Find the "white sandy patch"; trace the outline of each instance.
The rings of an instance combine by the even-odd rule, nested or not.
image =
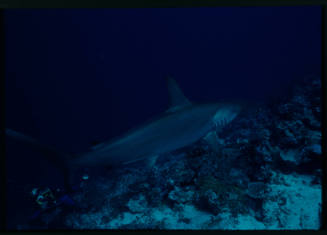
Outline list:
[[[99,212],[79,215],[76,219],[73,215],[70,221],[74,226],[72,227],[83,229],[116,229],[122,226],[131,224],[152,226],[155,228],[159,227],[162,229],[196,229],[194,230],[207,229],[236,230],[254,230],[277,229],[281,230],[290,229],[319,229],[320,225],[319,217],[321,201],[321,185],[311,185],[312,176],[293,174],[287,175],[279,173],[273,172],[271,183],[268,186],[268,190],[263,205],[264,217],[262,221],[258,221],[253,215],[232,215],[228,208],[222,208],[222,211],[216,216],[210,213],[199,210],[192,204],[181,204],[173,209],[166,205],[156,208],[149,208],[143,211],[135,210],[134,213],[128,212],[124,212],[115,218],[106,223],[103,223],[103,216],[108,213],[106,208]]]
[[[304,175],[293,174],[287,175],[276,173],[274,175],[273,183],[269,187],[270,191],[269,196],[264,204],[264,208],[267,219],[267,228],[272,229],[319,229],[320,224],[319,219],[321,200],[321,185],[310,185],[312,177]]]

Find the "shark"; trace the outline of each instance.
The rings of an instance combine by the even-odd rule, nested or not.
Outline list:
[[[64,174],[66,188],[69,188],[72,169],[87,167],[119,167],[142,161],[147,162],[147,165],[153,165],[158,156],[178,150],[190,145],[198,141],[212,130],[222,128],[235,119],[244,107],[244,105],[238,102],[197,103],[191,102],[184,94],[173,77],[169,76],[166,78],[170,102],[170,106],[164,113],[136,128],[131,129],[124,134],[108,141],[103,142],[91,147],[88,151],[73,156],[69,154],[61,152],[50,146],[42,144],[37,140],[31,137],[10,129],[6,129],[6,135],[12,138],[35,148],[44,153],[47,159],[63,170]]]

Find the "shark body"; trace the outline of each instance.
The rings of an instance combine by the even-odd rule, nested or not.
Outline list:
[[[114,141],[103,143],[94,147],[88,152],[79,156],[74,162],[74,164],[82,166],[114,165],[126,164],[145,159],[165,153],[173,151],[191,144],[197,141],[212,129],[215,124],[210,117],[214,116],[216,109],[215,105],[199,105],[195,106],[187,107],[172,113],[166,113],[159,118],[146,125],[144,125]]]
[[[135,129],[130,131],[114,140],[98,144],[85,153],[80,154],[73,158],[66,154],[60,153],[52,148],[47,146],[42,145],[32,138],[11,130],[6,130],[7,135],[36,146],[40,149],[57,156],[66,168],[108,166],[117,166],[124,165],[140,161],[150,161],[159,155],[179,149],[189,145],[197,141],[210,131],[214,127],[223,127],[234,119],[239,113],[241,109],[241,105],[233,103],[223,103],[195,104],[190,102],[184,95],[173,78],[168,78],[167,81],[171,104],[170,108],[163,114],[159,117]],[[53,156],[51,160],[56,159]]]

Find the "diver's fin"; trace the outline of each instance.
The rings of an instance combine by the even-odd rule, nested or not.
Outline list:
[[[169,112],[174,112],[174,111],[189,105],[191,105],[191,103],[185,96],[174,79],[170,76],[167,76],[167,84],[170,100],[170,108],[166,111]]]
[[[27,136],[23,134],[10,129],[6,129],[5,132],[7,137],[9,137],[16,141],[18,141],[22,144],[27,145],[25,146],[31,147],[37,151],[41,152],[46,159],[55,166],[63,172],[65,184],[65,188],[69,190],[70,178],[70,162],[71,156],[68,154],[63,153],[50,146],[43,144],[42,144],[37,140],[29,136]]]

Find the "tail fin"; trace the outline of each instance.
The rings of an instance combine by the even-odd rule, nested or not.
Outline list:
[[[63,153],[50,146],[42,144],[34,138],[27,136],[23,134],[10,129],[6,129],[6,135],[14,140],[33,148],[38,151],[42,153],[50,163],[51,163],[63,172],[64,178],[65,189],[69,191],[70,191],[70,162],[71,156],[68,154]]]

